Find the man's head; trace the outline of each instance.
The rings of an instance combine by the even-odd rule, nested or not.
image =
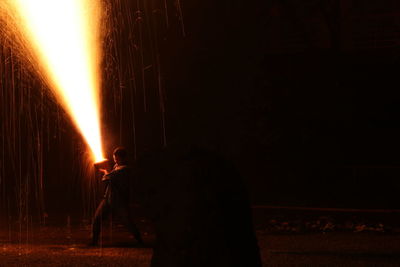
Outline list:
[[[123,165],[127,164],[128,160],[128,155],[127,150],[123,147],[117,147],[113,152],[113,158],[115,163],[119,165]]]

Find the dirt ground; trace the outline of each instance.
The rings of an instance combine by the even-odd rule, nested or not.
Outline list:
[[[28,229],[5,231],[0,231],[0,266],[62,266],[138,266],[142,267],[149,266],[152,254],[152,249],[151,247],[154,242],[154,237],[145,236],[146,246],[142,247],[138,247],[132,237],[122,228],[117,226],[113,226],[113,232],[109,229],[105,229],[102,239],[102,244],[98,247],[92,247],[88,246],[90,239],[90,231],[88,227],[76,226],[78,227],[68,227],[44,226]]]
[[[15,223],[0,227],[0,266],[31,266],[35,267],[44,266],[134,266],[142,267],[150,266],[153,245],[155,238],[149,229],[143,230],[146,247],[138,247],[132,237],[119,225],[108,226],[104,231],[102,246],[94,248],[88,246],[90,230],[88,225],[66,225],[62,227],[54,226],[27,226]],[[364,231],[360,232],[348,231],[312,232],[278,232],[260,228],[256,231],[264,266],[400,266],[400,233],[395,233]]]
[[[300,235],[291,234],[287,235],[258,235],[259,243],[261,245],[263,262],[264,266],[365,266],[400,266],[400,236],[371,233],[333,233],[300,234]]]

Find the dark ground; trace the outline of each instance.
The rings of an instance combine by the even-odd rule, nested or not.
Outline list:
[[[254,214],[256,230],[264,266],[400,266],[400,237],[398,223],[398,213],[373,213],[318,211],[291,210],[256,208]],[[144,237],[147,247],[137,247],[134,240],[115,222],[112,232],[109,225],[105,228],[102,247],[97,248],[90,248],[85,245],[89,239],[89,229],[86,223],[68,223],[67,218],[63,227],[50,224],[46,226],[30,226],[26,230],[26,223],[20,224],[16,222],[7,226],[3,225],[0,232],[0,266],[149,266],[155,237],[148,222],[139,219],[138,225],[144,233]]]

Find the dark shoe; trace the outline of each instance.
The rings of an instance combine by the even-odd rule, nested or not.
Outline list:
[[[144,244],[143,240],[141,236],[142,235],[134,235],[134,236],[137,241],[139,245],[143,246]]]
[[[140,238],[136,238],[137,242],[137,245],[135,246],[144,247],[145,245],[144,241]]]

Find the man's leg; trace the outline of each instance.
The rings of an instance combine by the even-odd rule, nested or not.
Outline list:
[[[107,217],[109,214],[111,210],[109,205],[106,200],[107,199],[103,199],[100,203],[95,213],[95,214],[92,226],[92,244],[97,246],[99,238],[103,219]]]
[[[128,210],[128,214],[126,219],[127,221],[126,226],[131,233],[132,234],[133,234],[135,238],[138,242],[139,244],[143,244],[144,243],[142,239],[141,234],[136,225],[133,221],[132,217],[129,211]]]
[[[139,244],[143,244],[143,241],[140,232],[137,227],[133,221],[131,213],[128,206],[123,205],[118,208],[118,212],[120,216],[121,220],[121,221],[128,230],[135,238],[138,242]]]

